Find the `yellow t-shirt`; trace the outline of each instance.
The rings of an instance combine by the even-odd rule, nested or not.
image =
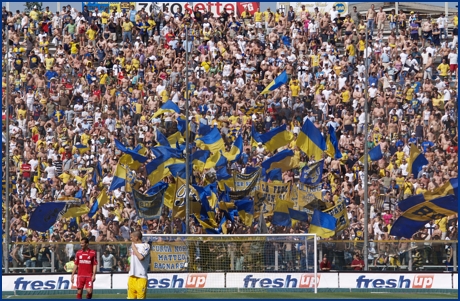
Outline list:
[[[269,11],[265,11],[264,13],[265,21],[268,22],[270,17],[270,12]]]
[[[30,18],[36,21],[38,20],[38,13],[34,10],[33,10],[29,12],[29,16],[32,17]]]
[[[18,113],[17,111],[19,119],[21,120],[25,119],[27,112],[27,110],[18,109]]]
[[[344,103],[348,103],[350,100],[350,94],[349,90],[345,90],[345,91],[341,93],[342,98],[342,102]]]
[[[233,115],[228,118],[228,119],[231,123],[232,124],[236,124],[239,117],[240,116],[235,116]]]
[[[333,70],[337,76],[339,76],[342,68],[341,67],[340,65],[335,65],[334,67],[333,65]]]
[[[107,24],[108,22],[108,18],[109,20],[110,15],[104,11],[104,13],[103,11],[101,15],[102,23],[103,24]]]
[[[165,103],[168,101],[169,97],[169,93],[165,88],[160,94],[160,95],[162,98],[162,102]]]
[[[312,64],[312,67],[316,67],[319,66],[320,59],[320,55],[318,54],[316,55],[312,55],[310,56]]]
[[[365,41],[361,40],[360,39],[358,43],[359,51],[364,51],[365,49]]]
[[[254,14],[254,18],[255,22],[262,22],[262,17],[263,13],[261,12],[255,12]]]
[[[356,56],[356,48],[353,46],[355,45],[349,44],[346,49],[348,52],[350,56]]]
[[[443,63],[439,65],[437,69],[440,71],[440,75],[443,76],[447,76],[448,74],[449,69],[449,65],[447,64],[443,64]]]
[[[97,32],[91,28],[87,30],[88,39],[92,41],[96,39],[96,34]]]
[[[100,79],[100,83],[101,85],[105,85],[107,81],[108,75],[106,74],[102,74],[104,75],[101,75]]]
[[[54,67],[54,63],[55,59],[53,58],[46,58],[45,61],[46,70],[50,70],[53,65]]]
[[[138,70],[140,66],[140,61],[138,59],[134,58],[131,60],[132,65],[135,70]]]
[[[447,217],[443,217],[442,219],[436,221],[436,224],[438,224],[439,228],[441,231],[442,232],[447,232]]]
[[[130,22],[125,22],[122,24],[123,30],[124,31],[126,32],[131,31],[132,27],[133,29],[133,24]]]
[[[153,20],[148,20],[148,23],[149,25],[147,30],[152,30],[156,25],[155,21]]]
[[[81,143],[84,145],[88,145],[88,142],[91,137],[89,137],[91,136],[84,133],[81,136]]]
[[[142,112],[142,105],[138,103],[137,104],[136,102],[135,107],[136,114],[141,114]]]
[[[397,158],[399,161],[400,163],[404,157],[404,152],[402,151],[398,151],[394,154],[396,154]]]
[[[77,48],[78,43],[72,42],[70,43],[71,47],[71,54],[78,54],[78,46]]]
[[[409,88],[406,92],[406,99],[407,101],[411,101],[413,97],[414,90],[413,88]]]
[[[297,97],[299,94],[300,90],[300,86],[298,85],[291,85],[290,88],[293,97]]]

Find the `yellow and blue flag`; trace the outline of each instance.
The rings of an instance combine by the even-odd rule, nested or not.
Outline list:
[[[96,214],[98,209],[100,208],[109,201],[108,196],[106,190],[106,188],[104,188],[100,193],[97,198],[94,202],[89,212],[88,211],[88,216],[91,218]]]
[[[211,152],[208,150],[196,150],[191,156],[191,160],[194,168],[202,172],[205,168],[205,166],[209,157],[211,156]]]
[[[284,172],[292,169],[296,167],[295,164],[295,160],[293,160],[294,156],[294,153],[291,149],[287,149],[280,152],[269,158],[261,163],[261,167],[267,172],[271,171],[272,169],[279,168]]]
[[[222,191],[225,191],[225,186],[232,188],[234,187],[234,179],[232,175],[228,173],[227,167],[225,166],[223,166],[223,167],[217,170],[216,173],[216,177],[219,189]]]
[[[208,134],[202,137],[196,139],[196,146],[200,148],[205,150],[209,150],[214,153],[219,151],[225,149],[225,145],[220,133],[217,127],[214,127]]]
[[[75,145],[75,146],[77,150],[78,150],[80,154],[82,154],[90,150],[90,147],[86,145],[84,145],[80,143],[78,144]]]
[[[182,133],[180,134],[185,135],[187,122],[186,121],[186,120],[181,118],[180,116],[177,120],[177,129]]]
[[[307,164],[304,168],[302,168],[301,174],[299,180],[300,182],[311,186],[319,184],[322,180],[323,171],[324,163],[324,159],[319,161]]]
[[[247,197],[235,202],[235,205],[238,211],[238,214],[240,219],[243,223],[245,225],[249,227],[251,227],[254,219],[254,203],[253,199]]]
[[[84,203],[83,205],[79,204],[75,205],[69,204],[70,205],[63,215],[61,216],[64,218],[79,217],[88,213],[90,209]]]
[[[157,129],[156,134],[156,140],[160,146],[169,147],[170,147],[170,144],[168,140],[160,130],[161,129]]]
[[[212,127],[207,124],[201,123],[201,122],[199,123],[198,134],[200,136],[204,136],[210,132]]]
[[[266,174],[264,169],[262,172],[262,174],[265,175],[265,180],[266,182],[271,181],[282,181],[282,172],[281,168],[277,168],[273,169],[267,173]]]
[[[376,146],[368,152],[368,162],[372,162],[377,161],[383,158],[383,155],[380,144]],[[360,162],[364,162],[364,154],[359,160]]]
[[[256,131],[254,123],[253,123],[251,127],[251,144],[253,147],[257,147],[258,145],[258,143],[263,143],[260,137],[262,135]]]
[[[129,166],[131,168],[136,170],[143,164],[147,161],[148,157],[142,155],[137,152],[137,151],[129,149],[122,144],[121,142],[116,139],[115,140],[115,146],[122,152],[127,156],[123,156],[129,161],[129,160],[133,161],[130,164],[124,160],[123,160],[125,164]]]
[[[109,188],[109,191],[112,191],[125,186],[126,183],[127,173],[126,167],[120,164],[117,164],[116,170],[113,176],[113,179],[111,184]]]
[[[407,171],[410,175],[411,172],[414,176],[414,178],[417,178],[418,174],[422,169],[424,165],[428,165],[428,161],[426,158],[420,151],[415,144],[416,143],[412,143],[410,150],[409,160],[408,165]]]
[[[406,204],[412,203],[416,204],[404,212],[394,223],[390,231],[390,235],[400,237],[411,238],[415,233],[426,225],[429,221],[443,218],[447,216],[458,214],[458,201],[456,195],[449,195],[437,198],[430,201],[426,201],[423,195],[419,194],[411,197],[405,200]]]
[[[44,232],[50,229],[54,224],[57,220],[61,218],[66,209],[70,205],[66,202],[49,202],[45,203],[42,203],[31,213],[29,223],[29,228],[36,231]]]
[[[390,235],[409,238],[429,221],[439,219],[451,215],[458,214],[458,178],[448,180],[444,185],[432,191],[428,191],[423,194],[413,196],[401,201],[398,205],[399,210],[403,212],[403,213],[395,222],[390,231]]]
[[[175,103],[170,100],[168,100],[158,111],[153,114],[152,119],[157,117],[158,116],[167,112],[180,114],[180,109]]]
[[[53,113],[54,118],[57,123],[61,122],[65,116],[65,114],[64,110],[55,110],[54,115]]]
[[[209,219],[206,219],[202,220],[198,214],[194,214],[193,216],[195,219],[207,234],[219,234],[219,230],[215,229],[217,228],[217,226],[215,227],[213,222]]]
[[[97,185],[98,183],[98,179],[101,180],[102,180],[102,167],[99,160],[98,160],[95,168],[94,168],[92,180],[94,185]]]
[[[325,151],[327,155],[334,159],[338,159],[342,158],[342,155],[340,151],[338,141],[336,136],[334,127],[331,125],[329,125],[328,130],[328,134],[326,142],[327,149]]]
[[[307,222],[308,220],[308,214],[305,212],[297,210],[290,208],[289,209],[289,214],[291,219],[297,221]]]
[[[184,163],[175,163],[177,164],[172,164],[167,166],[167,167],[174,178],[175,177],[179,177],[183,179],[186,179],[186,164]],[[191,171],[193,169],[190,169],[190,173]]]
[[[167,185],[163,185],[163,187],[153,195],[145,195],[136,190],[132,190],[133,199],[136,211],[137,211],[137,215],[141,218],[148,220],[156,219],[160,217],[162,211],[164,200],[164,193],[167,188]]]
[[[170,147],[169,143],[167,146],[156,146],[150,149],[155,157],[157,158],[163,155],[163,154],[167,154],[171,156],[173,158],[183,158],[183,152],[180,150],[179,149]]]
[[[169,174],[169,170],[166,166],[168,160],[172,157],[168,154],[165,154],[161,156],[156,158],[150,162],[145,166],[146,170],[147,176],[150,182],[151,187],[152,186],[156,184],[162,180]]]
[[[315,209],[313,214],[308,233],[315,233],[322,238],[327,238],[332,237],[335,233],[336,225],[336,221],[337,221],[335,217],[326,213],[324,213],[319,210]]]
[[[298,137],[296,141],[296,145],[306,154],[310,157],[314,157],[316,161],[322,159],[323,152],[327,149],[326,142],[322,134],[318,128],[307,118],[303,125],[301,130],[298,135]]]
[[[284,71],[279,75],[268,85],[265,88],[260,94],[261,95],[268,94],[273,91],[277,89],[288,82],[288,77],[286,71]]]
[[[167,189],[169,186],[169,184],[165,182],[158,182],[158,183],[150,187],[145,193],[145,195],[149,196],[153,196],[154,195],[158,192],[164,190],[162,189]]]
[[[169,136],[167,139],[169,143],[170,147],[174,148],[175,146],[177,149],[177,145],[185,142],[185,140],[181,133],[179,131]]]
[[[231,162],[237,161],[240,158],[243,151],[243,138],[241,134],[236,138],[229,152],[225,152],[224,155],[227,160]]]
[[[215,168],[219,161],[223,162],[222,161],[221,159],[223,156],[221,152],[221,151],[213,153],[208,159],[207,159],[205,164],[204,169],[208,169]],[[225,160],[225,157],[224,158]]]
[[[197,192],[201,203],[201,207],[200,214],[202,219],[205,220],[209,220],[211,225],[215,228],[218,226],[216,222],[215,215],[214,206],[210,202],[210,200],[208,200],[208,197],[211,198],[211,190],[213,190],[209,187],[205,188],[197,185],[193,185],[193,186]],[[216,202],[217,200],[217,195],[216,197]]]
[[[272,219],[272,223],[275,225],[282,226],[291,227],[292,223],[291,224],[291,219],[289,209],[292,209],[294,205],[294,202],[286,200],[277,199],[276,202]]]
[[[293,135],[291,132],[287,131],[287,125],[285,124],[281,126],[271,130],[269,132],[262,134],[259,135],[259,138],[264,145],[267,150],[271,152],[275,151],[276,150],[281,147],[288,145],[293,139]]]

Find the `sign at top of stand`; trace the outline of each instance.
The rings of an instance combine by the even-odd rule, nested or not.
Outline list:
[[[343,17],[348,13],[348,2],[277,2],[277,9],[280,9],[280,12],[284,12],[286,15],[289,10],[290,6],[292,6],[294,11],[298,13],[302,11],[302,5],[305,5],[305,11],[310,12],[308,13],[313,13],[315,8],[318,8],[318,10],[321,14],[328,13],[332,11],[332,7],[335,6],[338,13]]]
[[[178,10],[181,14],[188,10],[189,14],[197,9],[202,12],[212,12],[216,16],[220,15],[225,9],[229,14],[234,15],[236,12],[239,16],[247,7],[251,15],[258,10],[260,3],[258,2],[136,2],[136,10],[139,10],[143,8],[150,13],[154,11],[163,11],[167,8],[170,13],[176,13]]]

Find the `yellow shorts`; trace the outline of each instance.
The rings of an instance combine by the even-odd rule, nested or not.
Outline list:
[[[147,283],[147,279],[145,278],[141,278],[133,276],[130,276],[128,280],[128,294],[127,299],[146,299]]]

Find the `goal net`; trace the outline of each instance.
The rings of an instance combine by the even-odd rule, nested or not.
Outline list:
[[[160,288],[189,289],[218,289],[238,291],[279,290],[305,290],[317,293],[317,244],[316,234],[257,234],[235,235],[192,235],[144,234],[143,240],[151,245],[148,289]]]

